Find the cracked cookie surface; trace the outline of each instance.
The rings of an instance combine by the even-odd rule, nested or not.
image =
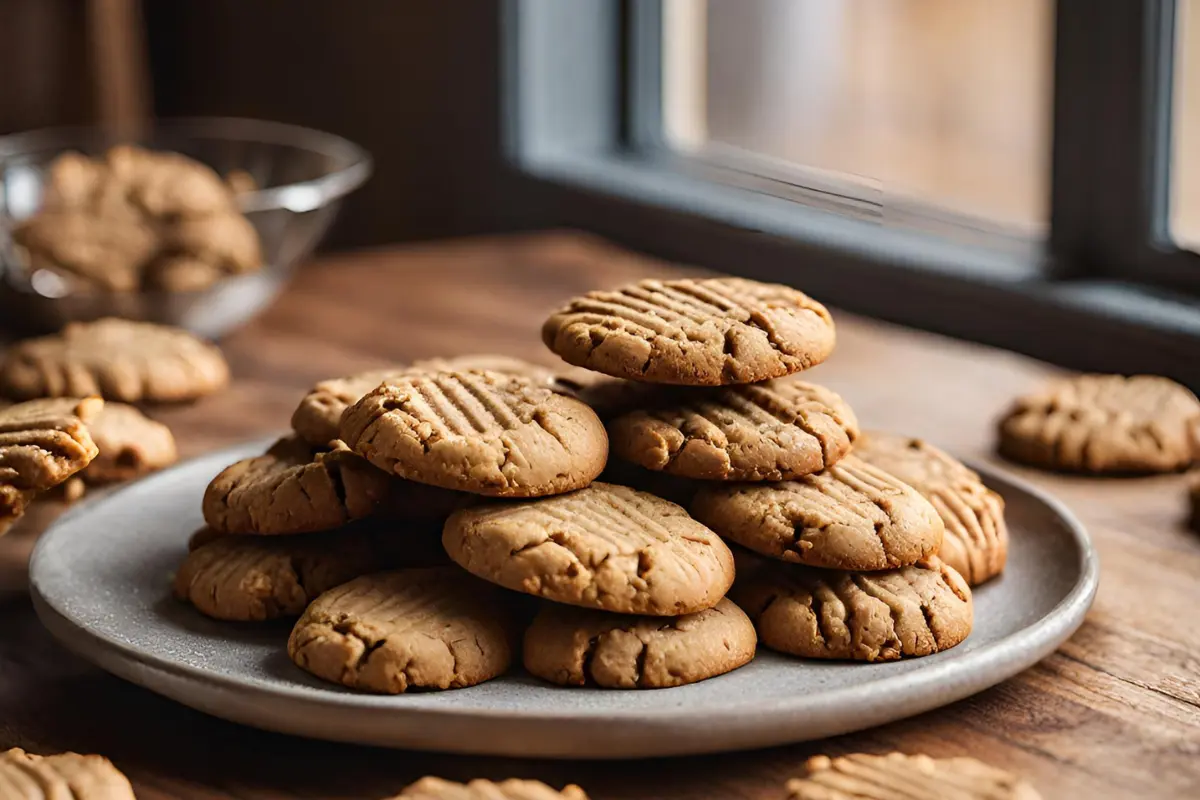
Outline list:
[[[108,402],[88,427],[100,453],[82,474],[89,483],[105,483],[130,480],[163,468],[175,462],[178,456],[175,440],[168,426],[147,417],[135,407],[120,403]]]
[[[935,508],[913,488],[885,472],[851,455],[827,470],[790,481],[770,483],[705,485],[696,494],[689,508],[695,517],[721,535],[758,553],[778,559],[827,568],[855,570],[879,570],[908,565],[939,552],[945,527]]]
[[[938,448],[920,439],[870,431],[855,446],[854,455],[888,472],[914,488],[930,501],[943,521],[946,530],[938,556],[962,575],[971,586],[977,585],[1004,571],[1009,538],[1004,516],[1004,502],[1002,497],[985,486],[978,474]]]
[[[835,393],[823,387],[801,381],[786,379],[711,390],[697,389],[681,391],[663,388],[641,408],[618,417],[607,424],[613,454],[644,467],[694,479],[746,481],[780,481],[815,473],[833,465],[849,453],[858,434],[858,423],[848,405]]]
[[[0,753],[0,796],[7,800],[113,800],[134,800],[135,796],[130,781],[107,759],[98,755],[82,755],[68,752],[44,757],[28,753],[18,747]]]
[[[398,366],[362,372],[354,375],[321,381],[303,398],[292,417],[292,426],[296,433],[313,445],[323,447],[338,437],[338,429],[343,412],[385,381],[405,374],[481,370],[524,376],[552,387],[557,385],[558,373],[548,368],[509,356],[489,354],[470,354],[456,357],[428,359],[415,362],[409,367]]]
[[[567,362],[616,377],[655,383],[706,386],[750,383],[788,375],[821,363],[832,351],[835,343],[834,321],[824,306],[792,287],[734,278],[710,279],[646,280],[610,291],[594,291],[574,299],[544,322],[542,333],[544,343]]]
[[[716,534],[692,518],[681,507],[660,498],[622,486],[598,483],[566,495],[519,503],[489,505],[457,511],[446,522],[442,541],[450,558],[470,572],[497,585],[557,602],[619,613],[676,616],[714,607],[725,594],[734,577],[732,553]]]
[[[14,345],[0,364],[0,392],[19,398],[99,395],[107,399],[128,402],[170,402],[194,399],[224,388],[229,381],[229,369],[219,349],[181,329],[114,318],[107,318],[93,322],[68,324],[59,334],[27,340]]]
[[[98,450],[87,427],[103,409],[103,401],[97,398],[82,399],[57,398],[30,401],[0,408],[0,533],[4,532],[25,510],[36,494],[62,484],[89,465],[97,456]]]
[[[484,371],[403,374],[384,383],[345,411],[340,428],[342,439],[356,452],[386,472],[421,483],[461,491],[500,497],[531,497],[557,494],[586,486],[602,471],[607,459],[607,436],[597,415],[582,402],[559,394],[527,378]]]
[[[173,588],[176,597],[188,602],[208,617],[232,621],[262,621],[301,614],[310,602],[324,592],[358,576],[392,566],[371,535],[364,531],[334,531],[322,533],[270,538],[234,535],[217,536],[192,548],[176,573]]]
[[[692,683],[732,671],[754,659],[756,636],[752,622],[740,608],[725,597],[713,608],[673,618],[622,615],[546,603],[526,632],[523,651],[525,668],[533,675],[561,685],[595,685],[610,688],[662,688]]]
[[[999,423],[999,452],[1008,459],[1034,466],[1065,471],[1104,474],[1168,472],[1186,468],[1200,456],[1200,400],[1183,386],[1158,376],[1081,375],[1052,382],[1041,390],[1018,399]]]
[[[465,784],[456,783],[433,777],[425,777],[403,790],[401,794],[390,800],[588,800],[586,793],[577,785],[569,785],[558,791],[538,781],[513,779],[497,782],[478,779]]]
[[[875,662],[930,655],[957,645],[969,635],[973,622],[973,604],[970,589],[957,572],[934,557],[914,565],[886,571],[864,573],[809,568],[759,560],[747,569],[745,561],[739,560],[742,569],[730,595],[754,621],[762,643],[771,649],[803,657]]]
[[[399,483],[396,479],[380,471],[342,446],[330,451],[316,451],[295,436],[277,441],[264,455],[236,462],[217,475],[206,489],[202,505],[205,520],[210,527],[222,533],[245,534],[289,534],[331,530],[352,521],[373,515],[385,508]]]
[[[891,753],[884,755],[854,754],[840,757],[815,756],[804,763],[805,776],[788,781],[789,800],[1040,800],[1040,794],[1017,775],[968,757],[937,759],[924,755]]]
[[[290,635],[287,651],[297,665],[320,678],[364,691],[395,694],[417,689],[451,689],[474,685],[502,674],[510,665],[516,629],[502,592],[452,567],[389,571],[362,576],[322,594],[307,608]]]

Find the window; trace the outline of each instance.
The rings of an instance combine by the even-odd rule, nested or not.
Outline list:
[[[846,193],[877,193],[891,205],[921,205],[931,213],[954,213],[1031,235],[1043,235],[1048,221],[1053,6],[1047,0],[887,0],[666,0],[663,6],[663,113],[665,141],[677,150],[758,169],[841,183]]]
[[[1200,87],[1200,0],[926,0],[509,0],[506,121],[510,162],[534,224],[580,226],[661,256],[800,286],[848,310],[995,344],[1082,369],[1159,372],[1200,388],[1200,256],[1200,182]]]
[[[1200,246],[1200,3],[1195,0],[1180,0],[1178,11],[1175,66],[1171,210],[1171,231],[1176,242],[1183,246],[1194,249]]]

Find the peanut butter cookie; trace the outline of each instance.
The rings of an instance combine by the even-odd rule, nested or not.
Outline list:
[[[479,577],[505,587],[557,602],[620,613],[677,616],[714,607],[725,594],[734,577],[733,557],[727,546],[711,531],[688,516],[684,509],[663,499],[622,486],[598,483],[566,495],[519,503],[488,505],[457,511],[446,522],[442,541],[451,559]]]
[[[1186,388],[1168,379],[1154,376],[1082,375],[1055,381],[1040,391],[1018,399],[999,423],[999,452],[1013,461],[1050,469],[1098,474],[1170,472],[1188,467],[1200,454],[1200,401]]]
[[[135,407],[115,402],[106,404],[89,426],[90,433],[99,450],[99,454],[82,474],[89,483],[98,484],[130,480],[163,468],[175,462],[177,458],[176,443],[170,430],[166,425],[150,419]]]
[[[0,534],[21,516],[36,494],[63,483],[90,464],[98,452],[87,426],[103,408],[103,402],[96,397],[81,400],[62,398],[30,401],[0,409]]]
[[[569,363],[617,377],[648,382],[703,386],[751,383],[792,374],[822,362],[833,351],[835,336],[833,320],[824,306],[791,287],[734,278],[698,280],[646,280],[610,291],[595,291],[575,299],[544,322],[542,333],[544,344]]]
[[[484,371],[402,375],[388,380],[344,412],[340,428],[341,437],[353,450],[384,471],[421,483],[478,494],[506,497],[531,497],[557,494],[586,486],[603,470],[607,456],[607,437],[600,419],[582,402],[559,394],[527,378]]]
[[[108,317],[95,322],[69,324],[59,334],[27,340],[14,345],[0,364],[0,392],[19,399],[46,397],[99,395],[108,399],[126,402],[170,402],[194,399],[225,387],[229,379],[228,367],[219,349],[181,329]]]
[[[480,779],[464,784],[456,783],[433,777],[425,777],[405,789],[402,793],[391,800],[588,800],[586,793],[576,785],[568,785],[560,792],[538,781],[511,779],[497,783]]]
[[[1008,543],[1008,531],[1005,523],[1003,498],[985,486],[977,473],[934,446],[917,439],[872,431],[857,443],[854,452],[857,457],[886,471],[913,487],[931,502],[946,526],[939,557],[962,575],[971,586],[977,585],[999,574],[1005,566]]]
[[[452,567],[393,571],[362,576],[325,593],[312,602],[294,628],[288,643],[288,653],[297,665],[320,678],[364,691],[395,694],[417,689],[451,689],[474,685],[502,674],[510,666],[516,630],[501,592]]]
[[[807,658],[842,659],[873,662],[929,655],[957,645],[969,635],[974,618],[971,591],[958,573],[934,557],[914,565],[880,572],[864,573],[817,569],[768,561],[742,570],[730,595],[755,622],[761,642],[775,650]]]
[[[642,466],[687,478],[734,481],[779,481],[803,476],[831,467],[849,453],[858,434],[857,420],[848,405],[835,393],[823,387],[791,379],[709,390],[678,391],[665,389],[642,408],[613,419],[607,426],[613,453]]]
[[[341,445],[332,451],[317,451],[294,436],[277,441],[265,455],[236,462],[216,476],[206,490],[202,504],[205,519],[209,526],[220,532],[244,534],[289,534],[330,530],[354,520],[371,516],[385,507],[399,483]]]
[[[101,756],[66,753],[43,757],[27,753],[18,747],[0,753],[0,797],[8,800],[135,800],[133,789],[127,778],[107,759]]]
[[[788,782],[789,800],[1040,800],[1040,795],[1018,776],[968,757],[934,759],[927,756],[892,753],[885,755],[853,754],[841,757],[814,756],[804,764],[805,776]]]
[[[728,599],[722,599],[713,608],[673,618],[628,616],[546,603],[525,635],[524,665],[532,675],[563,685],[594,685],[611,688],[660,688],[683,685],[727,673],[753,660],[756,641],[754,626],[744,612]]]
[[[236,621],[260,621],[301,614],[311,601],[324,592],[361,575],[392,566],[371,535],[362,529],[270,538],[233,535],[219,536],[192,549],[176,573],[173,586],[176,597],[192,604],[203,614],[218,619]]]
[[[332,440],[338,438],[338,428],[343,412],[385,381],[406,374],[450,371],[488,370],[505,374],[522,375],[556,388],[559,374],[547,368],[507,356],[487,354],[473,354],[455,357],[430,359],[415,362],[411,367],[394,367],[368,371],[345,377],[320,381],[303,399],[292,416],[292,425],[296,433],[315,446],[325,446]]]
[[[851,455],[825,471],[787,482],[752,484],[712,484],[700,488],[689,507],[695,517],[721,535],[756,552],[782,560],[835,569],[880,570],[912,564],[939,551],[945,527],[933,506],[912,487]]]

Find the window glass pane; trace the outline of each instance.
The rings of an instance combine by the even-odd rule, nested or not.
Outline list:
[[[881,193],[884,202],[901,200],[951,214],[983,219],[1022,233],[1043,233],[1048,217],[1053,18],[1053,0],[664,0],[664,128],[672,147],[715,158],[806,171],[809,178],[840,183],[857,195]]]
[[[1200,250],[1200,38],[1200,4],[1194,0],[1180,0],[1177,6],[1175,92],[1173,108],[1174,118],[1171,189],[1171,230],[1176,241],[1182,246]]]

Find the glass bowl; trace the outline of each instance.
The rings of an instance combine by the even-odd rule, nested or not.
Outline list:
[[[337,214],[343,198],[369,178],[373,166],[368,152],[341,137],[292,125],[246,119],[194,118],[157,121],[135,142],[149,149],[179,152],[210,166],[223,176],[239,169],[251,175],[259,189],[239,196],[239,206],[260,235],[264,260],[261,271],[224,279],[203,290],[191,292],[141,291],[127,292],[67,291],[53,273],[30,271],[19,259],[11,234],[16,223],[38,211],[46,171],[57,156],[68,150],[101,157],[112,145],[130,142],[95,128],[48,129],[0,137],[0,329],[22,334],[54,332],[68,322],[111,316],[176,325],[209,338],[217,338],[251,319],[273,301],[289,280],[297,263],[311,254]]]

